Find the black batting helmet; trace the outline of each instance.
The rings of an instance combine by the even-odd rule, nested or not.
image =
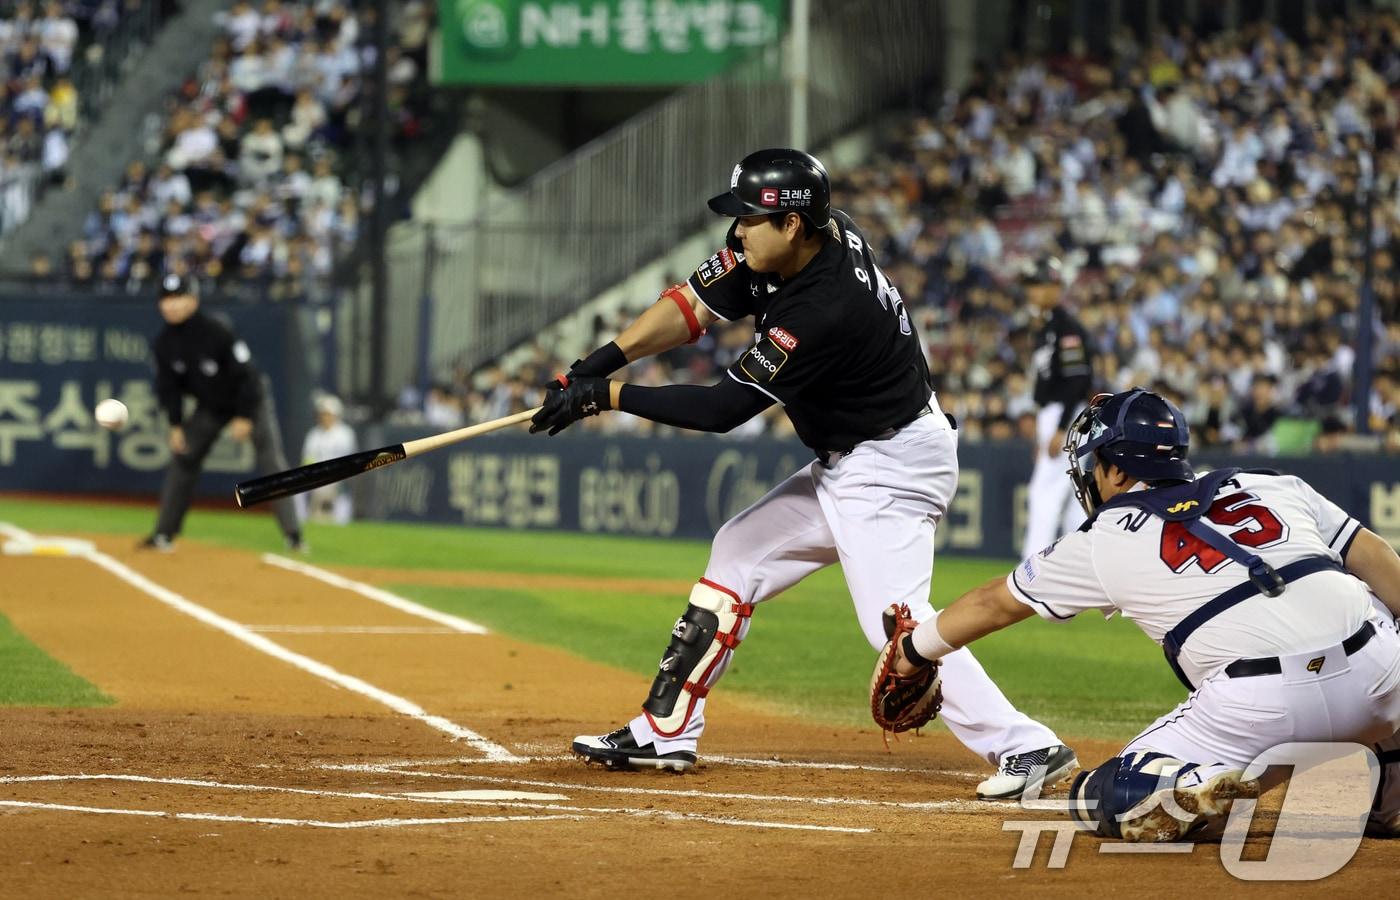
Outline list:
[[[803,215],[817,228],[825,227],[830,220],[830,181],[824,166],[816,157],[799,150],[783,148],[759,150],[747,156],[735,166],[731,178],[730,190],[708,200],[709,209],[720,215],[738,217],[794,212]]]

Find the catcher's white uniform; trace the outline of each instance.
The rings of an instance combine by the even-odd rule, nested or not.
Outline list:
[[[1275,598],[1258,594],[1210,618],[1186,639],[1177,662],[1196,689],[1177,707],[1131,741],[1123,752],[1155,751],[1187,762],[1245,767],[1265,750],[1285,742],[1350,741],[1373,745],[1390,740],[1400,726],[1400,640],[1394,620],[1361,580],[1336,568],[1306,574]],[[1189,614],[1248,578],[1242,567],[1180,526],[1131,506],[1104,510],[1087,530],[1072,533],[1020,564],[1006,580],[1011,593],[1045,619],[1062,621],[1087,610],[1124,614],[1158,643]],[[1361,525],[1297,477],[1241,473],[1221,485],[1203,521],[1277,569],[1307,557],[1328,557],[1340,564]],[[1400,794],[1387,800],[1395,809],[1378,809],[1377,816],[1400,813]]]

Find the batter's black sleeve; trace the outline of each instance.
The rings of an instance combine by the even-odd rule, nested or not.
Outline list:
[[[707,386],[689,385],[671,385],[654,387],[626,384],[620,389],[618,410],[663,424],[690,430],[720,433],[728,432],[772,405],[771,399],[728,378],[724,378],[715,384]]]
[[[744,318],[754,313],[752,284],[753,273],[744,262],[742,254],[727,247],[720,250],[703,262],[688,279],[688,284],[705,306],[722,319],[730,321]]]

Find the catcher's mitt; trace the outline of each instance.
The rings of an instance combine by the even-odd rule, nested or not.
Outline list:
[[[883,615],[885,631],[889,639],[880,654],[871,680],[871,708],[874,721],[882,728],[887,747],[889,732],[896,733],[921,727],[936,717],[942,702],[941,681],[938,662],[934,662],[909,675],[900,675],[895,672],[896,649],[906,634],[912,633],[916,625],[906,604],[892,604]]]

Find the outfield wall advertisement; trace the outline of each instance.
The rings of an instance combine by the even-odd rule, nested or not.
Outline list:
[[[166,418],[155,397],[150,343],[162,324],[155,302],[135,302],[114,298],[107,303],[51,297],[41,302],[6,299],[0,329],[0,490],[65,491],[116,494],[150,494],[159,490],[169,459]],[[214,314],[224,316],[253,350],[255,363],[270,379],[283,424],[309,418],[286,415],[289,402],[310,406],[289,363],[294,355],[296,329],[291,311],[279,307],[241,308],[212,307]],[[231,497],[234,483],[253,473],[253,445],[224,437],[212,449],[199,492]],[[114,433],[97,427],[92,413],[96,403],[110,396],[123,401],[131,414],[128,426]],[[283,436],[291,447],[300,447],[300,434]]]
[[[375,518],[525,529],[551,529],[640,536],[710,538],[721,525],[813,458],[797,443],[699,438],[611,438],[568,434],[553,438],[523,435],[493,436],[379,470],[360,479],[361,510]],[[936,535],[940,552],[1003,557],[1017,557],[1024,528],[1025,486],[1031,467],[1029,444],[963,445],[958,493]],[[1400,543],[1400,470],[1391,456],[1229,460],[1203,453],[1202,467],[1224,464],[1271,467],[1300,475],[1393,543]],[[385,444],[422,435],[396,431],[382,440]]]

